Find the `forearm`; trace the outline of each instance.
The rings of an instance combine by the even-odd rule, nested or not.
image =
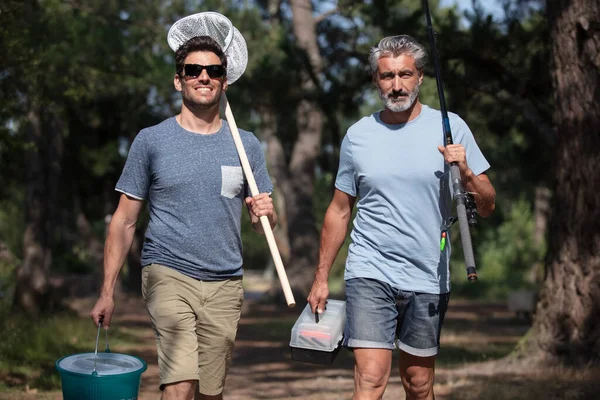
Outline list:
[[[319,262],[315,274],[315,281],[327,282],[331,268],[345,240],[348,228],[348,224],[351,216],[350,212],[341,214],[330,208],[326,213],[322,230],[321,235],[319,255]]]
[[[469,168],[462,178],[465,187],[467,192],[472,193],[476,204],[478,214],[484,217],[491,215],[495,208],[495,200],[496,194],[495,190],[485,175],[476,176],[470,168]]]
[[[104,251],[104,278],[101,290],[101,296],[113,297],[114,291],[119,273],[125,261],[128,252],[132,243],[135,231],[135,221],[130,221],[115,214],[112,219],[109,227],[109,231],[106,239]]]

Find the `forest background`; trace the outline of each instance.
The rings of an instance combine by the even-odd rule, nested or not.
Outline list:
[[[134,136],[141,130],[179,112],[181,100],[172,83],[174,72],[173,54],[166,42],[166,31],[175,20],[195,12],[211,10],[226,14],[242,33],[248,45],[249,61],[245,74],[229,90],[228,95],[238,126],[254,132],[264,145],[268,167],[276,187],[274,197],[281,222],[275,234],[297,299],[306,298],[317,261],[320,225],[332,194],[341,141],[347,128],[360,118],[382,108],[366,63],[369,48],[386,35],[409,34],[428,46],[423,5],[419,0],[323,1],[295,0],[158,1],[100,0],[4,0],[0,5],[0,291],[1,336],[14,338],[0,344],[0,381],[8,382],[13,374],[29,374],[41,356],[24,356],[23,336],[6,334],[16,327],[31,327],[32,316],[42,321],[64,312],[65,300],[97,293],[101,280],[103,242],[110,217],[119,199],[114,189]],[[596,364],[600,340],[600,250],[598,222],[600,203],[593,187],[599,187],[600,79],[600,10],[594,0],[500,0],[493,16],[476,0],[466,9],[430,2],[448,109],[466,120],[491,165],[489,176],[497,191],[496,212],[471,230],[480,280],[475,285],[467,283],[460,240],[453,241],[452,268],[453,298],[503,303],[515,291],[535,292],[538,303],[535,318],[518,351],[570,365]],[[277,281],[264,238],[251,232],[247,217],[243,216],[244,266],[272,282],[271,295],[278,295]],[[138,293],[140,286],[140,252],[148,214],[140,222],[121,279],[124,292]],[[434,68],[429,62],[421,90],[421,102],[439,109]],[[341,291],[347,240],[332,270],[331,288],[334,293]]]

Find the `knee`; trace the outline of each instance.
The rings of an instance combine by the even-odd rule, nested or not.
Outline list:
[[[407,376],[402,379],[405,390],[407,395],[407,399],[418,400],[433,399],[432,392],[433,394],[433,380],[430,374],[419,374],[411,376]]]
[[[380,389],[386,386],[387,380],[387,376],[386,371],[375,368],[368,369],[361,369],[357,370],[356,375],[356,383],[359,389],[363,391],[370,391]]]
[[[197,385],[197,381],[184,381],[176,382],[164,385],[162,399],[180,399],[193,400],[196,391]]]

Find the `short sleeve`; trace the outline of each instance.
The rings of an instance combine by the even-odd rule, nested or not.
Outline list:
[[[352,155],[351,142],[347,133],[342,141],[340,152],[340,159],[339,166],[335,183],[335,187],[339,190],[352,196],[357,197],[357,186],[355,169]]]
[[[455,143],[459,143],[463,145],[466,151],[467,164],[475,175],[480,175],[490,168],[490,165],[478,146],[474,137],[466,122],[459,117],[455,115],[456,118],[452,121],[452,129],[455,139]]]
[[[134,140],[130,148],[124,168],[116,186],[116,190],[127,195],[140,200],[144,200],[148,198],[148,192],[150,184],[150,163],[147,142],[147,136],[140,132]]]
[[[273,185],[269,176],[263,151],[259,140],[252,134],[250,142],[251,154],[252,155],[250,163],[259,192],[260,193],[273,193]],[[249,189],[247,189],[247,194],[250,195]]]

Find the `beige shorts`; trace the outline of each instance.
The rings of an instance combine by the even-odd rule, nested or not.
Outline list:
[[[147,306],[155,333],[157,347],[161,390],[165,384],[189,380],[198,380],[200,393],[206,395],[218,395],[223,391],[226,375],[231,362],[234,343],[240,318],[243,296],[242,277],[220,281],[200,281],[189,277],[163,265],[153,264],[142,268],[142,294]]]

